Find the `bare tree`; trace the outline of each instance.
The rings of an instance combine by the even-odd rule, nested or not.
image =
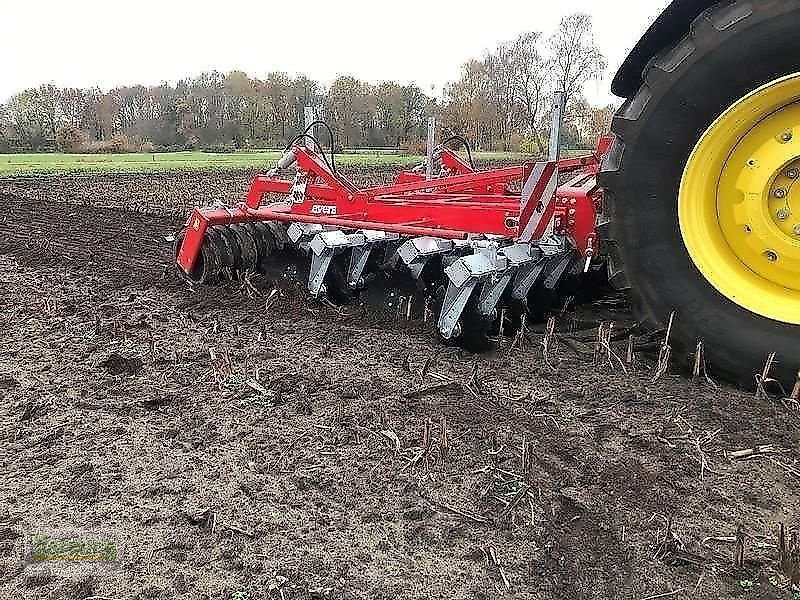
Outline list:
[[[487,53],[484,61],[487,80],[487,99],[491,108],[492,124],[489,133],[493,140],[503,143],[513,130],[518,129],[519,119],[519,114],[515,106],[514,83],[514,54],[510,44],[502,44],[492,53]]]
[[[519,140],[526,134],[540,153],[544,150],[544,140],[550,127],[551,93],[557,89],[564,89],[568,106],[565,131],[570,130],[576,138],[583,125],[576,121],[586,118],[590,111],[581,94],[585,83],[601,75],[607,63],[595,43],[591,20],[588,15],[577,13],[564,18],[557,32],[545,41],[539,32],[524,33],[512,42],[501,44],[493,51],[486,54],[483,61],[470,61],[464,64],[460,80],[448,88],[448,104],[445,113],[449,125],[471,135],[480,147],[520,145]]]
[[[422,136],[424,131],[428,111],[431,104],[435,102],[425,94],[417,85],[411,84],[402,87],[401,91],[402,105],[402,114],[399,120],[402,137],[406,141],[411,137],[415,135]]]
[[[463,65],[461,78],[448,89],[448,94],[450,102],[449,112],[449,119],[453,128],[457,132],[465,134],[473,140],[477,149],[484,149],[490,147],[492,122],[495,116],[493,111],[493,107],[489,100],[489,83],[485,62],[475,60],[471,60]]]
[[[0,135],[3,135],[5,133],[6,129],[11,127],[11,119],[9,113],[8,107],[4,104],[0,104]]]
[[[592,20],[590,15],[583,13],[574,13],[562,19],[557,31],[549,40],[549,47],[551,55],[551,64],[555,83],[557,87],[565,92],[566,100],[568,104],[575,94],[581,91],[585,83],[594,79],[601,77],[607,66],[607,61],[596,44],[594,36]]]
[[[7,110],[10,123],[18,139],[29,149],[40,150],[44,147],[49,132],[50,116],[43,103],[39,88],[32,88],[23,91],[11,98],[7,104]]]
[[[512,46],[513,81],[514,85],[513,91],[516,99],[524,112],[528,131],[533,136],[539,151],[543,151],[543,146],[541,138],[538,134],[538,127],[544,102],[550,83],[548,75],[548,62],[540,51],[541,34],[537,32],[529,32],[519,36]]]
[[[76,88],[67,88],[62,90],[59,99],[59,106],[60,114],[66,122],[71,125],[80,127],[85,120],[87,108],[87,95],[84,90]]]

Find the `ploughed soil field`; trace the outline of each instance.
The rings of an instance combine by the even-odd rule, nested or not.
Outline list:
[[[790,402],[668,373],[653,382],[660,335],[636,330],[623,298],[613,295],[559,312],[554,335],[533,324],[524,336],[502,338],[493,352],[476,356],[439,344],[429,324],[307,301],[301,291],[275,291],[265,282],[192,290],[176,276],[169,240],[191,205],[243,198],[250,173],[52,177],[0,181],[0,598],[63,599],[429,599],[596,599],[793,598],[779,559],[778,529],[782,522],[790,533],[800,527],[800,410]],[[119,555],[112,564],[48,570],[25,558],[30,536],[39,530],[72,529],[87,538],[113,539]],[[609,347],[595,352],[598,323],[614,322]],[[381,178],[379,172],[357,169],[352,178],[364,182]],[[627,363],[628,333],[635,335],[635,361]]]

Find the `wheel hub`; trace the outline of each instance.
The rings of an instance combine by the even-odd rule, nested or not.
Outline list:
[[[780,231],[791,240],[800,240],[800,186],[796,185],[800,174],[800,160],[796,160],[777,173],[769,194],[768,209],[773,221]]]
[[[679,196],[679,219],[684,242],[695,265],[713,286],[731,300],[757,314],[787,323],[800,324],[800,103],[800,75],[794,75],[771,83],[744,97],[727,110],[705,133],[697,145],[686,166]]]

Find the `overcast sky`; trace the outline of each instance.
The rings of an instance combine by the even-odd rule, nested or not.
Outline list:
[[[664,0],[494,0],[487,2],[444,0],[365,1],[347,0],[263,0],[251,3],[241,0],[136,0],[128,3],[109,0],[31,0],[4,2],[0,14],[4,26],[0,38],[0,101],[27,87],[51,81],[60,86],[98,86],[103,89],[125,84],[170,82],[208,70],[243,70],[254,77],[264,77],[269,71],[303,73],[326,84],[342,73],[373,82],[384,80],[415,82],[429,93],[440,94],[444,85],[458,78],[460,66],[470,57],[477,57],[500,41],[511,40],[524,31],[552,32],[563,15],[577,11],[589,12],[594,18],[597,41],[610,63],[606,80],[587,86],[586,93],[595,102],[607,101],[610,78],[631,47],[668,1]]]

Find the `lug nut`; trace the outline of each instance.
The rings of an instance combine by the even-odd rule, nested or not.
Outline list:
[[[771,250],[767,250],[766,252],[765,250],[764,256],[771,262],[775,262],[779,259],[777,253]]]
[[[788,142],[792,140],[793,136],[792,132],[789,131],[785,132],[781,135],[781,140],[784,142]]]
[[[776,188],[774,191],[774,196],[777,198],[782,199],[786,197],[786,190],[783,188]]]
[[[787,178],[792,179],[797,179],[799,175],[800,177],[800,172],[795,168],[790,168],[786,173]]]
[[[789,216],[790,214],[788,210],[784,208],[781,208],[777,213],[777,218],[781,220],[786,220]]]
[[[798,224],[794,226],[793,230],[794,234],[800,236],[800,224]]]

